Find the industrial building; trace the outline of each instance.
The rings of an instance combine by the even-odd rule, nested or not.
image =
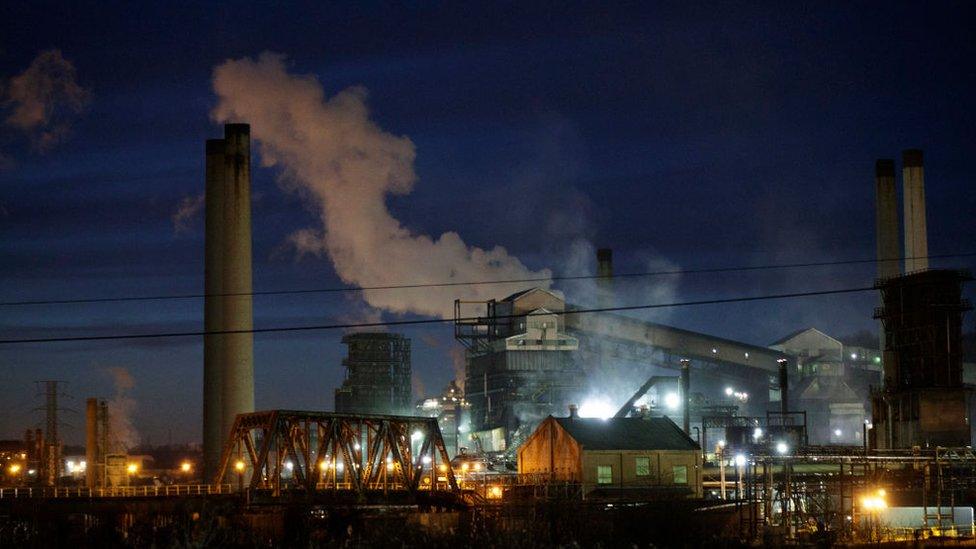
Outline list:
[[[439,396],[421,399],[415,406],[416,410],[415,415],[426,417],[436,418],[445,444],[450,455],[457,455],[467,439],[463,435],[469,429],[469,413],[470,405],[465,398],[463,392],[453,379]]]
[[[921,150],[911,149],[902,153],[904,249],[904,275],[897,267],[901,252],[893,242],[897,241],[897,204],[894,194],[894,160],[879,160],[876,165],[878,263],[879,278],[875,286],[880,291],[881,303],[874,316],[881,321],[883,333],[883,387],[872,394],[872,446],[879,449],[950,446],[957,447],[970,446],[972,439],[971,417],[973,405],[970,391],[963,383],[962,321],[964,312],[970,309],[969,303],[962,298],[962,283],[973,278],[968,272],[941,269],[929,270],[923,155]]]
[[[634,497],[644,499],[659,497],[702,497],[701,447],[667,417],[624,418],[581,418],[572,413],[568,418],[547,417],[518,449],[518,473],[544,475],[555,481],[582,483],[584,497]]]
[[[580,309],[553,292],[542,288],[532,288],[496,301],[455,303],[455,336],[466,348],[466,398],[471,404],[471,432],[485,451],[504,451],[511,454],[542,420],[574,403],[580,405],[580,415],[610,417],[651,377],[674,375],[681,367],[681,359],[689,360],[693,381],[688,399],[693,423],[700,424],[703,417],[745,415],[763,417],[771,403],[780,401],[779,360],[789,358],[780,351],[605,312],[573,313]],[[668,406],[667,397],[678,388],[659,386],[633,403],[678,418],[682,413],[678,406]],[[606,263],[609,253],[601,252],[601,262]],[[611,267],[604,266],[601,272],[612,272]]]
[[[408,415],[413,412],[411,402],[411,340],[401,335],[389,333],[355,333],[344,336],[341,342],[347,346],[347,357],[342,361],[346,374],[342,385],[335,390],[335,412],[348,414],[381,414]]]

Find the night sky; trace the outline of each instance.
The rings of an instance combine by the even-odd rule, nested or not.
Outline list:
[[[7,2],[0,18],[0,301],[195,293],[203,290],[203,220],[192,208],[204,185],[204,140],[222,135],[215,117],[214,69],[228,62],[276,52],[290,75],[313,75],[328,98],[355,85],[365,88],[370,120],[385,133],[410,139],[416,151],[412,191],[385,198],[391,215],[415,236],[456,232],[468,247],[503,247],[530,271],[569,275],[593,273],[595,247],[613,247],[617,273],[871,258],[874,254],[874,159],[899,158],[903,148],[925,149],[930,254],[976,253],[973,154],[976,149],[976,33],[976,7],[972,3],[864,4],[822,11],[817,4],[629,7],[497,4],[490,8],[431,3],[409,8],[362,2],[356,6],[140,3],[129,12],[98,5]],[[0,438],[17,438],[40,421],[34,379],[67,381],[63,435],[69,444],[82,441],[84,398],[100,395],[123,403],[143,443],[199,441],[201,427],[202,337],[139,341],[0,345]],[[256,143],[253,182],[254,286],[257,291],[343,287],[329,254],[306,254],[293,243],[296,231],[322,229],[321,211],[280,164],[267,167]],[[837,337],[877,328],[871,317],[876,293],[671,309],[648,318],[762,346],[800,327],[815,326]],[[133,303],[0,307],[0,339],[202,330],[201,299]],[[259,408],[332,409],[332,389],[341,382],[341,331],[255,336],[256,403]],[[621,305],[864,286],[875,278],[872,264],[648,278],[621,283]],[[369,308],[356,292],[254,298],[256,327],[288,326],[421,316]],[[460,347],[449,324],[401,330],[414,341],[415,396],[440,391],[453,376]],[[556,284],[572,302],[588,303],[587,284]],[[975,267],[971,258],[932,260],[932,266]],[[399,282],[440,282],[404,269]]]

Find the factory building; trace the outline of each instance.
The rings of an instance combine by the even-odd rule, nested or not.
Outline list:
[[[790,334],[772,343],[770,347],[791,356],[790,394],[794,409],[806,411],[809,441],[814,444],[834,444],[863,445],[864,422],[869,416],[867,407],[870,397],[870,388],[881,386],[881,354],[879,350],[857,346],[849,346],[815,328],[811,327]]]
[[[453,456],[459,453],[459,449],[465,444],[463,435],[469,429],[469,413],[470,405],[465,398],[463,392],[453,379],[441,395],[420,400],[416,405],[415,415],[436,418],[448,453]]]
[[[972,438],[971,418],[973,405],[970,390],[964,384],[962,334],[963,313],[970,308],[968,302],[962,299],[962,283],[973,278],[968,272],[940,269],[929,271],[923,157],[922,150],[905,150],[902,154],[904,259],[904,275],[891,265],[901,251],[892,243],[897,241],[896,202],[894,195],[894,161],[879,160],[876,167],[878,251],[879,278],[875,286],[880,292],[882,305],[874,315],[883,325],[883,387],[872,394],[871,445],[880,449],[944,446],[970,446]]]
[[[584,497],[671,497],[702,497],[701,447],[667,417],[597,419],[571,416],[566,418],[547,417],[518,449],[518,473],[545,475],[554,481],[577,482],[583,485]]]
[[[966,272],[947,270],[927,270],[882,280],[878,284],[884,299],[884,305],[875,315],[884,322],[886,337],[884,365],[884,388],[872,397],[873,432],[876,448],[908,448],[914,446],[967,446],[971,444],[970,407],[970,394],[963,384],[962,318],[969,305],[962,297],[962,283],[972,277]]]
[[[335,390],[335,412],[349,414],[379,414],[412,415],[413,409],[411,402],[411,340],[401,335],[389,333],[355,333],[343,336],[342,343],[347,345],[347,357],[342,361],[346,374],[343,385]]]
[[[514,459],[514,451],[544,418],[577,403],[583,416],[612,417],[649,378],[673,376],[681,369],[681,359],[688,359],[691,369],[691,421],[699,425],[706,416],[765,415],[771,402],[779,402],[778,361],[787,357],[782,352],[615,314],[583,312],[554,293],[542,288],[532,288],[496,301],[455,303],[455,336],[466,348],[466,398],[471,404],[472,435],[484,451],[506,451]],[[683,410],[669,405],[670,392],[680,391],[675,384],[662,384],[633,403],[636,408],[648,408],[680,420]],[[610,255],[601,250],[601,272],[612,272],[606,263]]]

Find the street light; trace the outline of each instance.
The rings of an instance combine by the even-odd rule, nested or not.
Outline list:
[[[778,454],[782,455],[786,455],[789,451],[789,447],[786,443],[786,442],[781,441],[776,444],[776,450]]]
[[[192,470],[192,463],[188,461],[183,461],[180,466],[180,470],[185,474],[189,474]]]
[[[243,493],[243,477],[246,466],[245,462],[239,459],[235,462],[234,467],[238,474],[239,482],[239,491]]]

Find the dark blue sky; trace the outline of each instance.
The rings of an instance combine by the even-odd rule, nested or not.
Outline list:
[[[869,258],[874,254],[873,163],[879,157],[898,158],[905,147],[925,149],[930,253],[973,252],[976,204],[972,160],[976,144],[975,8],[969,3],[851,4],[835,10],[781,3],[742,6],[553,4],[472,5],[424,3],[412,8],[360,2],[356,6],[177,3],[141,4],[131,10],[74,3],[5,3],[0,18],[0,77],[4,87],[42,52],[57,47],[77,70],[77,82],[91,93],[85,112],[70,116],[70,134],[42,152],[16,127],[0,126],[0,297],[4,300],[192,292],[203,290],[202,221],[178,233],[171,219],[181,200],[203,189],[203,140],[221,135],[208,116],[216,101],[210,85],[212,69],[223,61],[273,51],[288,56],[292,73],[315,73],[330,95],[351,85],[366,86],[374,121],[389,133],[408,136],[417,147],[415,191],[388,200],[394,215],[417,234],[458,231],[469,245],[505,247],[530,267],[566,272],[580,241],[614,248],[617,271]],[[0,347],[0,437],[15,437],[38,419],[32,379],[63,379],[78,411],[88,395],[114,396],[109,367],[125,367],[134,377],[135,427],[153,442],[199,438],[202,352],[199,339]],[[761,345],[809,324],[838,336],[873,327],[874,294],[672,310],[655,319]],[[258,407],[331,408],[333,387],[341,381],[339,332],[255,337]],[[319,225],[300,197],[277,186],[275,170],[254,170],[255,290],[338,286],[328,258],[297,258],[285,239],[295,230]],[[0,308],[2,338],[194,329],[202,327],[202,303],[193,301]],[[628,291],[632,299],[697,299],[870,284],[875,270],[864,265],[735,275],[688,275]],[[321,323],[359,315],[356,296],[327,295],[255,299],[257,326]],[[406,329],[414,341],[414,369],[427,392],[437,391],[451,379],[451,328]],[[65,437],[79,442],[82,417],[74,416]],[[933,264],[973,268],[972,258]]]

